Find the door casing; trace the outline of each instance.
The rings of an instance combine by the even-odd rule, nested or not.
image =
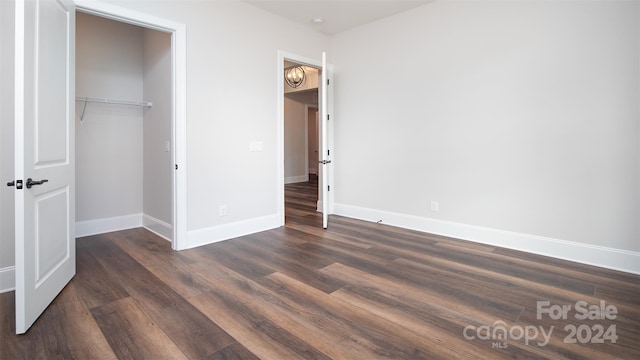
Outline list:
[[[285,203],[284,186],[285,182],[284,175],[284,61],[288,61],[321,69],[322,67],[322,60],[309,58],[284,51],[279,50],[277,54],[277,134],[277,174],[278,178],[276,184],[277,188],[276,191],[278,202],[278,206],[277,210],[280,217],[280,226],[285,225]],[[333,126],[329,126],[327,136],[329,147],[332,151],[331,158],[333,158]],[[326,201],[328,201],[328,214],[333,213],[333,193],[329,192]],[[329,64],[327,66],[329,78],[333,79],[333,65]],[[333,170],[329,174],[328,184],[324,184],[324,186],[333,184]],[[330,95],[329,100],[329,113],[332,113],[332,100]],[[319,196],[318,209],[322,208],[320,202],[324,200]],[[326,84],[321,85],[326,87]],[[321,122],[322,118],[318,120]]]

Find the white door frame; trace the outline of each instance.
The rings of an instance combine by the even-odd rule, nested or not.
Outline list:
[[[277,54],[277,130],[277,175],[276,190],[278,205],[277,209],[280,219],[280,227],[285,224],[284,167],[284,60],[321,69],[322,67],[322,60],[309,58],[295,54],[279,50]],[[333,130],[328,133],[328,144],[333,145]],[[329,203],[329,213],[332,213],[332,193],[327,200]],[[331,172],[328,184],[333,184],[333,172]],[[330,74],[332,71],[332,65],[327,66]]]
[[[172,42],[172,88],[173,104],[172,129],[173,137],[172,156],[176,169],[173,173],[172,180],[172,204],[173,230],[172,249],[177,250],[187,249],[186,216],[187,195],[186,178],[186,25],[128,9],[96,1],[76,0],[76,10],[109,19],[171,34]]]

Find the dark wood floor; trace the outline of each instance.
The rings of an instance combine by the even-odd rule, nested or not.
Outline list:
[[[330,217],[330,228],[322,231],[315,207],[315,184],[296,184],[287,186],[287,227],[180,252],[172,251],[168,242],[141,228],[77,239],[77,274],[26,335],[14,336],[13,292],[0,295],[0,359],[51,359],[66,358],[89,359],[389,359],[611,359],[640,359],[640,277],[539,256],[334,216]],[[580,300],[595,306],[616,306],[615,319],[577,320],[576,303]],[[537,301],[550,301],[549,306],[571,305],[566,319],[553,320],[545,313],[537,319]],[[505,339],[498,330],[502,325],[507,329]],[[540,332],[551,333],[548,343]],[[567,337],[573,326],[577,334]]]

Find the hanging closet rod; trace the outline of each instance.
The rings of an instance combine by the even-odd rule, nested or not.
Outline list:
[[[144,101],[134,101],[115,99],[106,98],[88,97],[77,97],[76,100],[79,101],[89,102],[102,103],[112,104],[125,105],[152,107],[152,102]]]
[[[75,101],[83,101],[84,105],[80,119],[82,123],[84,116],[85,112],[87,103],[91,102],[96,103],[100,103],[122,105],[137,106],[148,107],[152,107],[152,102],[144,101],[134,101],[115,99],[104,98],[90,97],[77,97]]]

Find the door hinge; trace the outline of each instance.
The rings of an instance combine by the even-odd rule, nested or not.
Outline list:
[[[329,185],[327,186],[328,190],[326,191],[330,191],[330,186]]]
[[[178,164],[175,164],[175,170],[178,170]]]
[[[327,155],[330,156],[330,151],[329,148],[327,151]]]
[[[327,85],[330,85],[330,79],[327,79]]]

